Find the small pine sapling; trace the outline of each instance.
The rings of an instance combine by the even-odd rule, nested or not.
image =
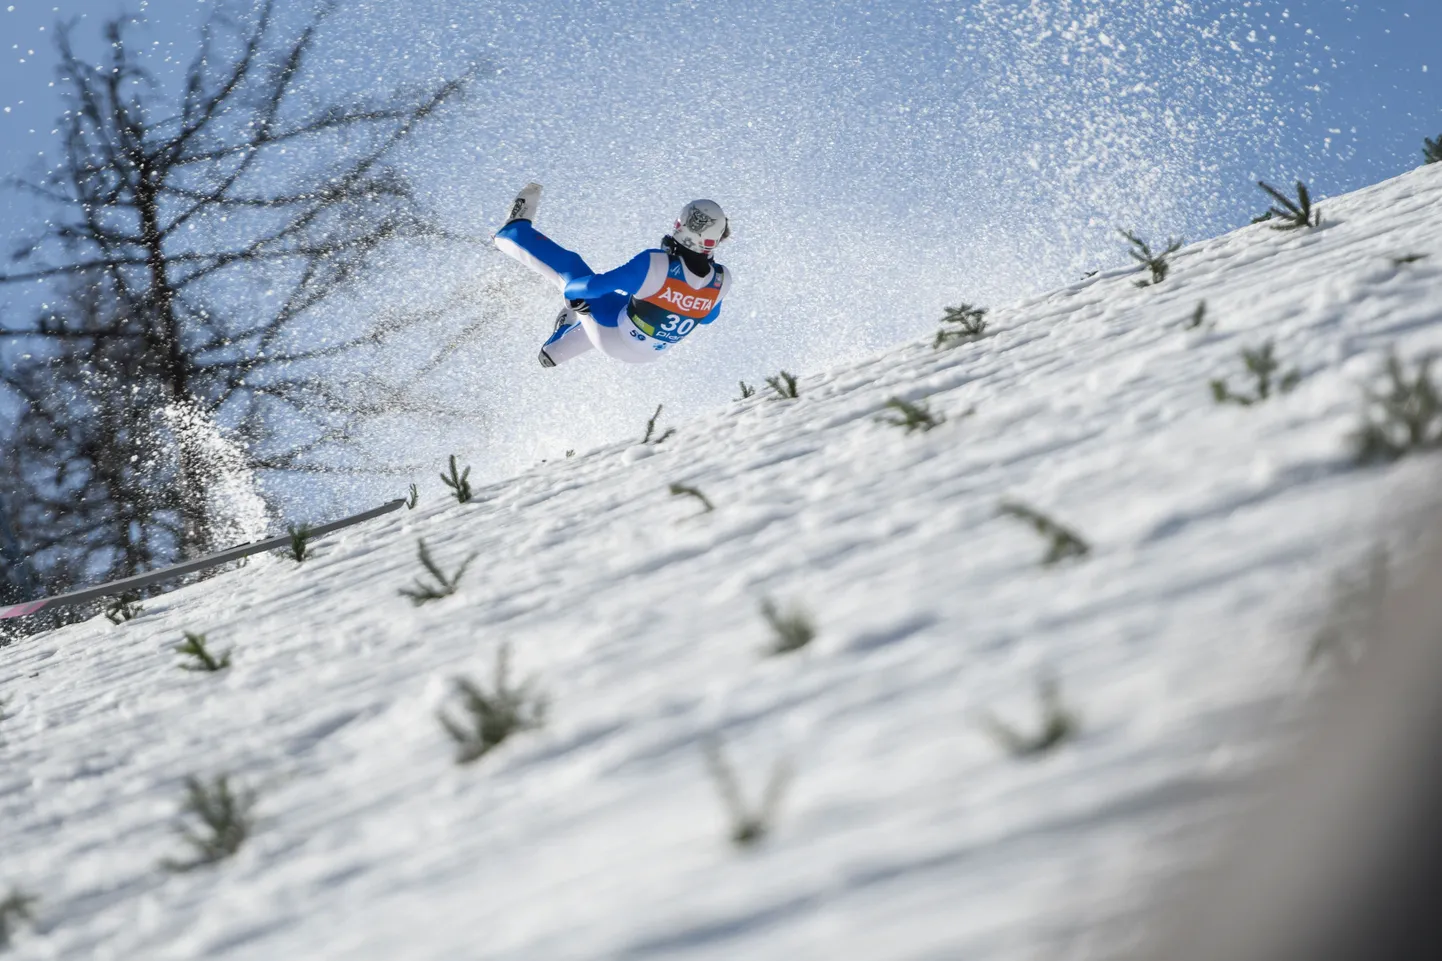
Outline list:
[[[565,457],[569,459],[575,455],[575,449],[569,449],[565,451]]]
[[[933,342],[933,347],[937,349],[975,340],[984,336],[988,326],[985,316],[988,310],[967,304],[963,304],[957,307],[946,307],[944,316],[940,322],[943,326],[938,331]]]
[[[291,525],[288,529],[290,544],[285,550],[286,555],[298,563],[302,563],[310,556],[309,547],[313,534],[311,528],[305,524]]]
[[[405,502],[408,510],[414,510],[418,504],[419,498],[418,485],[412,482],[409,486],[409,494]]]
[[[1210,326],[1207,317],[1207,303],[1204,301],[1200,301],[1183,327],[1188,330],[1197,330]]]
[[[445,598],[454,594],[462,577],[477,555],[473,553],[467,557],[453,575],[447,576],[433,559],[423,539],[418,539],[418,558],[420,562],[433,579],[435,583],[429,583],[418,577],[413,588],[399,588],[399,594],[410,599],[415,607],[429,602]]]
[[[255,821],[253,813],[257,798],[253,790],[232,790],[229,775],[219,775],[208,784],[195,776],[186,778],[186,796],[181,809],[182,817],[191,816],[198,822],[198,829],[183,821],[178,830],[182,839],[193,848],[194,855],[187,860],[164,859],[160,864],[164,869],[173,872],[185,872],[223,860],[234,855],[253,832]]]
[[[468,478],[472,468],[468,464],[462,472],[458,472],[458,468],[456,455],[452,454],[449,458],[449,475],[442,473],[439,477],[452,491],[458,502],[464,504],[470,501],[473,495]]]
[[[1419,359],[1415,373],[1409,373],[1394,352],[1389,357],[1385,368],[1387,382],[1381,390],[1367,389],[1363,424],[1352,436],[1356,462],[1361,465],[1398,460],[1410,453],[1442,449],[1442,385],[1433,382],[1430,370],[1436,358],[1430,355]]]
[[[799,396],[797,388],[798,378],[783,369],[777,376],[767,378],[766,382],[772,389],[779,399],[795,399]]]
[[[1090,553],[1090,546],[1075,532],[1031,507],[1015,502],[1004,501],[999,508],[999,514],[1019,519],[1027,523],[1048,542],[1048,549],[1041,562],[1045,566],[1052,566],[1065,560],[1084,558]]]
[[[756,389],[748,384],[743,380],[739,382],[740,392],[741,396],[737,400],[743,400],[754,396]]]
[[[509,645],[503,644],[497,651],[493,691],[487,691],[468,679],[456,678],[453,682],[464,716],[460,721],[441,711],[437,713],[438,721],[456,745],[456,763],[471,764],[515,734],[540,727],[545,719],[546,701],[534,692],[530,681],[513,688],[509,678]]]
[[[1429,138],[1424,138],[1424,145],[1423,152],[1426,164],[1429,164],[1442,162],[1442,133],[1438,137],[1435,141]]]
[[[711,513],[714,509],[714,505],[703,493],[693,486],[672,483],[669,488],[670,492],[673,496],[687,496],[695,499],[701,504],[703,509],[702,513]]]
[[[36,897],[17,888],[12,888],[5,898],[0,899],[0,950],[9,947],[13,935],[20,925],[34,922],[34,908],[38,901]]]
[[[809,614],[801,607],[795,606],[784,612],[769,598],[762,601],[760,608],[762,616],[767,622],[773,633],[772,643],[766,648],[766,654],[779,655],[793,652],[808,646],[816,637],[816,628]]]
[[[895,397],[886,402],[885,408],[896,413],[878,418],[879,422],[902,428],[909,434],[915,431],[928,431],[945,422],[945,418],[938,414],[932,414],[923,402],[912,403]]]
[[[1170,239],[1166,249],[1160,253],[1154,253],[1147,242],[1131,231],[1117,230],[1131,245],[1130,256],[1150,272],[1150,278],[1137,281],[1134,286],[1141,288],[1158,285],[1166,279],[1170,271],[1170,264],[1167,258],[1181,249],[1184,245],[1184,240]]]
[[[641,444],[659,445],[676,433],[675,427],[668,428],[657,437],[656,432],[657,422],[665,405],[659,405],[647,423],[645,433]]]
[[[1259,348],[1242,350],[1241,354],[1247,371],[1255,380],[1255,392],[1250,395],[1232,393],[1224,377],[1209,382],[1215,403],[1230,403],[1242,406],[1251,406],[1267,399],[1272,395],[1274,386],[1279,393],[1289,393],[1301,380],[1301,373],[1294,369],[1283,375],[1279,381],[1273,379],[1281,365],[1274,355],[1274,345],[1270,340]]]
[[[1365,568],[1359,575],[1351,572],[1334,578],[1331,602],[1322,626],[1314,635],[1305,660],[1310,667],[1326,660],[1348,666],[1359,662],[1367,639],[1378,636],[1389,587],[1389,559],[1385,548],[1376,548],[1371,553]]]
[[[231,664],[232,647],[217,655],[211,654],[206,645],[205,635],[185,632],[186,642],[174,648],[176,652],[193,660],[176,665],[181,669],[192,672],[217,672],[228,668]]]
[[[106,617],[112,624],[119,625],[140,616],[144,609],[138,602],[140,596],[125,592],[115,599],[104,611]]]
[[[1258,186],[1272,198],[1275,203],[1263,217],[1253,222],[1268,221],[1276,221],[1272,225],[1274,230],[1285,231],[1318,227],[1322,224],[1321,212],[1313,208],[1308,188],[1300,179],[1295,186],[1299,197],[1294,201],[1264,181],[1259,181]]]
[[[1008,753],[1017,758],[1037,757],[1050,752],[1077,735],[1081,729],[1078,716],[1066,707],[1061,698],[1059,685],[1054,678],[1046,677],[1038,681],[1038,694],[1042,715],[1041,721],[1035,733],[1024,733],[1009,725],[990,713],[984,714],[981,719],[982,726]]]
[[[708,770],[720,795],[730,821],[729,840],[739,848],[752,847],[766,837],[773,829],[780,805],[792,775],[791,765],[786,760],[778,760],[771,773],[759,805],[754,807],[747,803],[734,770],[725,757],[719,739],[712,737],[703,742],[703,750]]]

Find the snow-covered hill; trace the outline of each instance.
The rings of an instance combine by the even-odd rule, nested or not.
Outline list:
[[[1114,271],[991,313],[988,337],[949,349],[908,343],[854,366],[803,375],[795,401],[758,394],[684,423],[660,445],[639,445],[643,424],[616,426],[631,439],[541,464],[460,504],[431,491],[418,508],[336,535],[302,565],[275,556],[147,603],[143,617],[115,627],[102,618],[16,643],[0,655],[0,897],[14,885],[41,899],[12,947],[18,958],[683,959],[1000,959],[1087,957],[1124,938],[1160,883],[1194,861],[1308,682],[1304,653],[1336,572],[1351,569],[1381,539],[1406,545],[1406,525],[1435,481],[1436,462],[1420,457],[1386,469],[1354,469],[1346,437],[1361,415],[1361,391],[1391,347],[1407,358],[1442,346],[1442,164],[1322,205],[1325,227],[1287,234],[1258,225],[1180,251],[1161,286],[1138,290],[1134,271]],[[436,710],[458,714],[451,678],[489,682],[500,647],[549,702],[547,722],[460,766]],[[186,777],[227,774],[258,793],[254,834],[231,860],[177,875],[157,863],[186,853],[174,827]],[[794,772],[769,836],[738,850],[702,749],[715,736],[752,799],[780,761]],[[1034,725],[1038,679],[1054,677],[1081,733],[1037,759],[1011,758],[980,723],[988,715]],[[1252,408],[1213,403],[1209,379],[1246,387],[1239,351],[1269,341],[1301,384]],[[1090,542],[1090,557],[1046,568],[1038,535],[997,511],[1004,498],[1043,510]],[[445,571],[476,555],[456,594],[416,608],[397,592],[424,573],[415,556],[422,537]],[[764,599],[809,610],[818,636],[801,651],[768,657]],[[233,652],[233,666],[215,674],[180,672],[174,648],[190,630]],[[889,398],[926,403],[945,423],[912,435],[878,420]],[[695,487],[716,507],[669,493],[672,483]],[[1185,329],[1203,299],[1209,327]]]

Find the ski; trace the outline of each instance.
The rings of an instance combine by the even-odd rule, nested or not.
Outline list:
[[[199,571],[258,553],[289,546],[292,538],[287,534],[256,542],[251,542],[200,558],[131,577],[113,581],[50,598],[44,598],[20,604],[0,611],[0,620],[29,616],[46,609],[74,605],[99,598],[134,591],[172,578]],[[310,529],[310,537],[318,537],[393,512],[407,502],[398,498],[381,506]]]

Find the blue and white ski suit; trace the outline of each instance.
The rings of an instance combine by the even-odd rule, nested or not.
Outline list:
[[[619,268],[603,273],[594,273],[579,255],[562,247],[539,232],[527,220],[507,222],[495,236],[496,247],[555,283],[566,299],[585,301],[590,312],[572,311],[573,322],[558,329],[542,349],[558,365],[592,349],[628,363],[650,363],[699,325],[715,321],[731,280],[730,272],[715,264],[707,276],[697,276],[687,269],[681,258],[660,249],[645,249]]]

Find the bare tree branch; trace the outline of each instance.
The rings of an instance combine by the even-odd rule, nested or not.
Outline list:
[[[207,499],[204,453],[172,417],[191,410],[207,424],[225,424],[248,446],[250,470],[282,473],[375,472],[324,460],[353,439],[366,418],[428,409],[409,388],[371,380],[363,389],[325,379],[327,365],[354,352],[377,349],[413,324],[434,321],[430,312],[368,324],[336,336],[332,305],[398,246],[419,241],[470,242],[443,230],[395,164],[396,149],[463,94],[475,69],[422,89],[312,103],[311,65],[331,3],[320,3],[297,33],[281,37],[275,0],[266,0],[249,16],[218,9],[202,29],[181,90],[172,98],[150,78],[143,57],[126,42],[126,19],[105,25],[106,54],[94,64],[75,53],[72,22],[57,29],[58,78],[68,105],[57,126],[62,146],[53,172],[39,183],[11,182],[52,207],[47,228],[18,252],[0,284],[40,284],[48,305],[24,320],[0,320],[0,390],[21,408],[6,437],[5,465],[24,487],[5,515],[47,583],[132,573],[205,546],[215,509]]]

